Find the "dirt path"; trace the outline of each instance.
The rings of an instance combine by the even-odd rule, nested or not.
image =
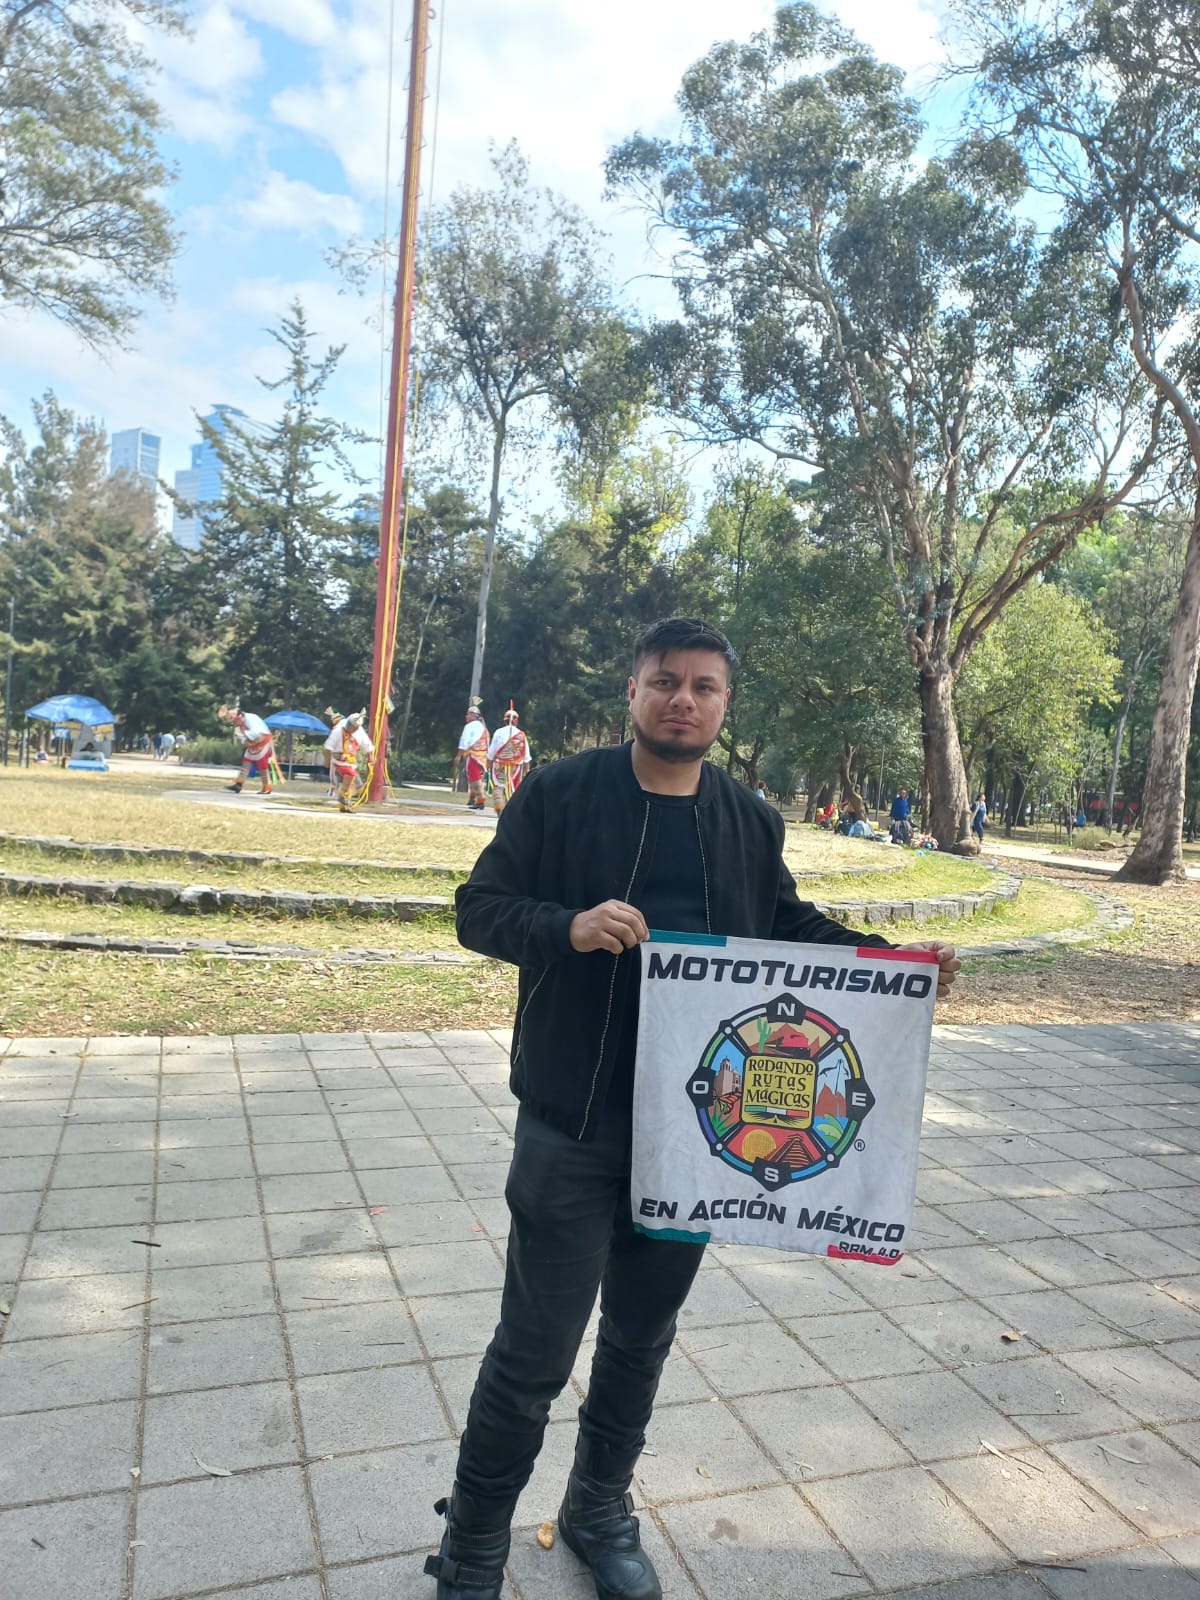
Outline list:
[[[963,978],[950,1003],[939,1008],[938,1021],[950,1023],[1027,1023],[1169,1021],[1200,1021],[1200,882],[1159,888],[1113,883],[1105,891],[1132,907],[1138,920],[1134,930],[1090,945],[1051,951],[1037,957],[983,959]],[[1072,888],[1096,888],[1095,874],[1077,872],[1050,859],[1038,864],[1038,872]]]

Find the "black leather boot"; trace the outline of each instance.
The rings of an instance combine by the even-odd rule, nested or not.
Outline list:
[[[438,1555],[427,1557],[424,1568],[426,1574],[437,1578],[436,1600],[500,1600],[505,1566],[510,1546],[510,1515],[491,1512],[473,1501],[456,1485],[451,1497],[437,1501],[434,1509],[446,1518],[447,1524]]]
[[[638,1519],[632,1515],[632,1497],[628,1492],[638,1452],[619,1454],[605,1446],[581,1437],[557,1523],[565,1543],[590,1569],[599,1600],[661,1600],[662,1589],[652,1563],[641,1547]]]

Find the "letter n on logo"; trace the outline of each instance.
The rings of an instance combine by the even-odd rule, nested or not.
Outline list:
[[[800,1020],[804,1014],[804,1004],[795,996],[788,992],[769,1000],[764,1009],[768,1020],[772,1022],[791,1021]]]

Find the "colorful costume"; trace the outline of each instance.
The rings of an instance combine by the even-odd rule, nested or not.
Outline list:
[[[489,735],[477,702],[473,701],[468,710],[466,723],[461,733],[453,765],[456,775],[459,762],[465,758],[468,784],[468,809],[483,811],[485,804],[485,782],[488,769]]]
[[[219,716],[233,723],[234,737],[245,746],[238,778],[229,788],[239,794],[248,776],[257,772],[262,778],[261,794],[272,793],[272,767],[276,764],[272,732],[259,716],[236,709],[232,710],[222,707]]]
[[[488,749],[488,761],[493,781],[493,804],[495,812],[500,814],[519,786],[531,762],[531,751],[527,735],[517,726],[518,714],[511,705],[504,715],[505,726],[494,735]]]
[[[324,745],[330,764],[331,778],[336,786],[339,810],[348,812],[360,786],[359,759],[361,755],[370,755],[374,750],[373,742],[362,726],[364,713],[356,713],[339,720],[334,727]]]

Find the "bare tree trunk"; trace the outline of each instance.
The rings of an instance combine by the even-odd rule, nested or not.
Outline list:
[[[850,794],[857,815],[861,819],[866,817],[866,804],[860,788],[856,785],[852,769],[857,747],[844,742],[839,755],[839,782],[842,795]]]
[[[475,647],[469,696],[472,700],[480,694],[484,655],[486,646],[487,614],[494,563],[495,544],[500,516],[500,483],[507,429],[501,424],[496,430],[493,445],[489,511],[486,529],[484,559],[480,583]]]
[[[1198,497],[1185,561],[1179,598],[1168,639],[1163,668],[1162,684],[1151,730],[1149,755],[1141,808],[1141,835],[1135,848],[1116,876],[1126,881],[1156,884],[1183,880],[1182,833],[1186,783],[1186,767],[1195,684],[1200,661],[1200,501]]]
[[[829,785],[824,785],[817,789],[813,785],[810,778],[806,783],[806,806],[803,821],[810,824],[814,821],[817,810],[822,809],[828,804],[832,796],[832,792]]]
[[[1120,756],[1127,721],[1136,687],[1136,682],[1131,682],[1127,687],[1120,709],[1114,734],[1109,780],[1107,790],[1104,818],[1104,826],[1107,832],[1111,833],[1116,787],[1119,770]]]
[[[922,709],[922,728],[925,747],[925,769],[929,792],[929,808],[925,818],[925,827],[937,840],[940,849],[964,855],[978,854],[978,845],[969,828],[969,799],[966,776],[953,705],[953,675],[947,663],[935,669],[922,673],[919,684]]]
[[[395,752],[397,757],[401,756],[406,746],[406,741],[419,666],[428,625],[433,611],[440,597],[435,590],[426,608],[419,627],[414,653],[414,657],[407,687],[405,700]]]

